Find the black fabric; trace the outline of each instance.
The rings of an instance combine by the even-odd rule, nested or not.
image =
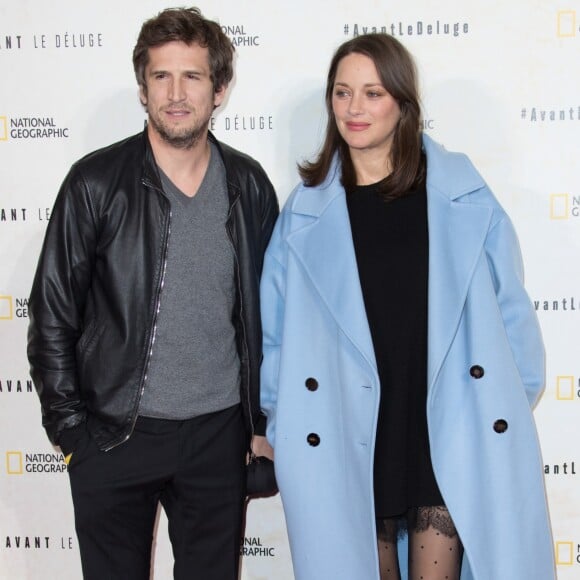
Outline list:
[[[87,430],[68,466],[84,580],[149,580],[152,543],[159,501],[167,514],[169,534],[175,561],[173,577],[178,580],[189,580],[193,577],[205,580],[237,580],[245,494],[245,459],[246,447],[241,409],[239,405],[228,409],[182,421],[138,417],[130,440],[107,452],[101,451]]]
[[[246,493],[248,497],[266,497],[276,494],[278,490],[275,474],[273,461],[266,457],[262,456],[256,456],[252,455],[250,460],[246,468]]]
[[[408,534],[408,551],[407,555],[409,580],[434,579],[460,580],[463,547],[450,515],[444,506],[410,508],[405,516],[376,520],[380,575],[381,580],[401,580],[399,561],[405,554],[399,554],[397,540],[405,534]]]
[[[255,430],[254,434],[256,435],[260,435],[265,436],[266,431],[266,427],[267,421],[266,416],[262,413],[260,413],[255,424]]]
[[[376,516],[385,518],[405,513],[410,506],[443,505],[433,472],[430,457],[426,417],[428,237],[426,191],[424,186],[388,203],[377,192],[378,184],[357,187],[346,196],[365,307],[373,341],[381,386],[381,394],[375,453],[374,478]]]
[[[59,445],[65,457],[75,451],[78,443],[86,433],[86,424],[84,422],[76,426],[62,431],[59,438]]]
[[[170,228],[170,206],[162,190],[146,131],[90,154],[73,165],[62,185],[52,212],[29,300],[28,356],[33,380],[41,401],[43,424],[52,442],[58,444],[62,432],[84,422],[101,450],[110,449],[130,436],[139,405],[139,399],[150,355]],[[259,372],[262,343],[259,296],[259,283],[264,253],[278,213],[278,202],[271,183],[259,164],[246,155],[218,142],[210,133],[208,137],[217,146],[226,168],[230,209],[226,229],[235,251],[236,306],[234,316],[238,352],[241,363],[241,400],[249,436],[254,433],[254,424],[259,415]]]

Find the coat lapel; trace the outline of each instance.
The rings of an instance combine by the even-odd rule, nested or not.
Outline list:
[[[429,241],[428,386],[431,390],[458,327],[470,283],[487,234],[492,212],[490,208],[466,202],[464,196],[485,186],[484,181],[465,156],[449,153],[425,135],[424,144],[428,162],[427,190]],[[289,247],[340,328],[376,370],[376,362],[361,289],[344,190],[339,182],[338,167],[334,164],[326,181],[320,187],[305,191],[294,200],[291,211],[304,217],[304,225],[288,236]]]
[[[477,205],[468,201],[464,196],[485,186],[484,181],[465,156],[449,153],[425,136],[424,143],[427,155],[428,171],[427,186],[428,198],[429,254],[428,329],[428,388],[432,397],[432,388],[451,345],[459,324],[471,280],[477,263],[482,251],[492,215],[491,208]]]
[[[337,169],[335,165],[328,180],[321,187],[303,192],[293,205],[291,212],[305,216],[305,226],[288,236],[288,244],[296,259],[301,263],[302,267],[339,327],[363,355],[376,372],[376,362],[361,289],[348,212],[345,193],[339,182]]]

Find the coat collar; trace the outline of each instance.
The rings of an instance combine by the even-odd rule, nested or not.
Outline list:
[[[483,179],[464,155],[449,152],[441,145],[433,140],[428,135],[423,135],[423,146],[428,162],[427,185],[428,193],[432,188],[450,200],[454,200],[485,186]],[[312,194],[306,193],[294,198],[291,208],[291,212],[316,217],[320,217],[333,200],[338,196],[344,195],[344,190],[340,184],[340,165],[336,155],[327,176],[321,185],[311,190]]]
[[[492,208],[469,202],[467,195],[485,186],[484,181],[465,156],[448,151],[424,135],[423,144],[427,159],[427,200],[429,240],[428,385],[432,386],[455,335],[471,279],[484,242],[491,218]],[[305,217],[304,225],[288,236],[288,243],[339,326],[376,370],[376,362],[360,284],[344,190],[340,183],[339,163],[335,158],[326,180],[318,188],[304,189],[292,199],[289,211]]]

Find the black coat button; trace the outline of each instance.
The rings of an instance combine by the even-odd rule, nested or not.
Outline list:
[[[482,378],[484,375],[484,368],[479,365],[475,365],[470,368],[470,374],[473,378],[478,379]]]
[[[495,432],[500,434],[505,432],[508,428],[508,424],[506,420],[503,419],[499,419],[494,422],[493,428]]]
[[[315,447],[319,445],[320,443],[320,438],[318,434],[314,433],[310,433],[307,437],[307,441],[309,445]]]
[[[306,387],[309,391],[316,391],[318,388],[318,381],[314,378],[311,377],[306,379],[305,383]]]

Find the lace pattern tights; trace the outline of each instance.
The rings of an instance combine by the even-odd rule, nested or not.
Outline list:
[[[409,580],[459,580],[463,548],[456,529],[448,511],[445,506],[412,507],[403,518],[377,519],[377,529],[380,571],[381,580],[401,580],[396,540],[407,532],[409,544],[408,562],[409,566]]]

